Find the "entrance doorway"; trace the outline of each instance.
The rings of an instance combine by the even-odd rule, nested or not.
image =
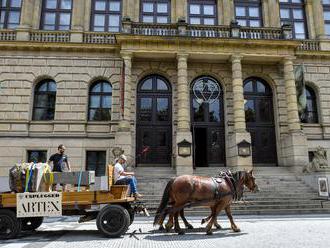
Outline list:
[[[225,166],[225,136],[223,102],[223,92],[219,83],[214,78],[207,76],[196,78],[194,81],[191,88],[191,117],[193,141],[193,159],[194,167]]]
[[[208,165],[207,160],[207,129],[205,128],[201,128],[195,127],[194,130],[194,141],[195,147],[194,145],[195,160],[195,164],[199,166],[200,167],[205,167]]]
[[[245,114],[247,130],[251,134],[252,150],[252,158],[254,166],[267,165],[277,165],[276,139],[273,108],[273,102],[272,91],[268,84],[263,80],[259,78],[249,78],[244,81]]]
[[[171,107],[172,103],[171,99],[172,95],[170,84],[164,77],[157,75],[151,75],[141,80],[138,86],[137,97],[137,125],[136,146],[137,144],[136,153],[136,166],[171,166],[172,144],[172,112]]]

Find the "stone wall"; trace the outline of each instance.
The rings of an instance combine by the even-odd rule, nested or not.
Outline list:
[[[119,57],[109,54],[85,54],[81,53],[67,54],[59,52],[32,53],[14,52],[2,52],[0,59],[0,151],[1,163],[0,175],[7,175],[7,169],[15,163],[27,160],[27,150],[48,150],[48,158],[52,152],[56,152],[58,144],[63,143],[68,147],[68,155],[72,158],[74,170],[85,166],[85,150],[89,149],[96,150],[106,150],[110,162],[110,150],[114,145],[114,136],[120,116],[120,102],[119,102],[122,61]],[[88,105],[88,96],[89,86],[97,79],[109,80],[113,88],[112,120],[108,122],[87,121]],[[55,117],[54,121],[32,121],[32,114],[34,89],[37,83],[46,78],[55,80],[57,87]]]

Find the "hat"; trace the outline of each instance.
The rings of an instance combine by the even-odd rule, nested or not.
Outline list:
[[[124,160],[127,161],[127,157],[123,154],[122,155],[121,154],[119,158]]]

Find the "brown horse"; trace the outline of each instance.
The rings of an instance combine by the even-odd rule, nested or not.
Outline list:
[[[202,205],[203,206],[209,206],[211,210],[211,215],[208,217],[202,220],[202,223],[211,219],[206,227],[206,234],[212,234],[211,228],[214,224],[218,229],[220,226],[217,222],[217,216],[224,208],[231,223],[231,227],[235,232],[239,232],[241,230],[235,224],[231,213],[230,204],[235,200],[241,199],[245,185],[250,191],[254,192],[258,191],[258,187],[255,182],[255,178],[252,171],[239,171],[232,174],[232,177],[227,176],[222,178],[203,177],[186,175],[177,177],[169,181],[164,191],[163,196],[154,220],[154,225],[158,224],[162,226],[164,220],[167,214],[169,214],[169,220],[166,226],[166,230],[170,230],[173,226],[173,219],[174,221],[175,231],[179,234],[185,234],[179,226],[178,217],[179,213],[184,222],[186,227],[193,228],[185,219],[183,210],[185,207]]]

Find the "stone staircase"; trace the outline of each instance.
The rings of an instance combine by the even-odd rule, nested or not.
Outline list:
[[[324,203],[324,208],[322,208],[319,200],[314,199],[318,197],[318,193],[307,185],[301,180],[302,176],[289,171],[286,167],[258,167],[254,169],[257,183],[261,191],[257,193],[244,192],[244,199],[245,203],[236,203],[232,205],[232,210],[234,215],[240,214],[243,215],[267,215],[278,214],[282,215],[287,214],[313,214],[330,213],[330,202]],[[138,181],[138,186],[139,190],[144,196],[147,207],[151,214],[155,212],[160,202],[163,191],[169,179],[175,176],[175,171],[170,168],[136,168],[135,171]],[[203,207],[185,208],[186,215],[206,216],[210,213],[208,208]],[[217,175],[219,170],[225,168],[214,168],[197,168],[194,172],[196,175],[211,176]]]

